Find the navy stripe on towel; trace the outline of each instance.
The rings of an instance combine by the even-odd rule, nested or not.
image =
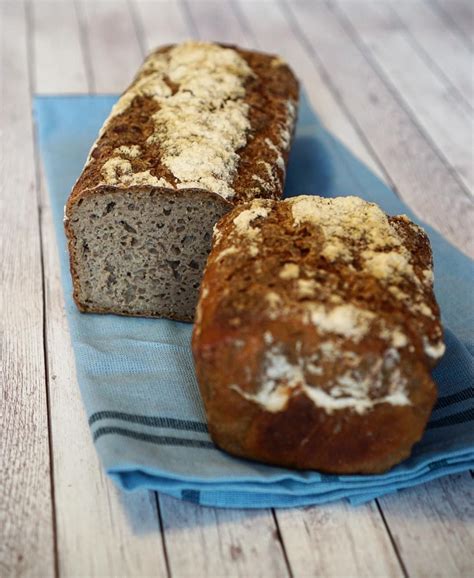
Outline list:
[[[453,404],[469,400],[469,399],[474,398],[474,387],[469,387],[465,389],[451,395],[444,396],[439,398],[435,406],[434,410],[441,409],[449,406]]]
[[[179,438],[171,436],[166,436],[154,435],[118,427],[103,427],[96,430],[93,435],[94,442],[98,440],[101,436],[112,434],[119,435],[130,438],[165,446],[175,446],[190,447],[208,449],[216,449],[213,443],[209,441]]]
[[[427,429],[434,429],[442,427],[454,426],[465,422],[474,421],[474,408],[473,408],[448,416],[430,421],[427,426]]]
[[[196,504],[200,504],[200,492],[196,490],[182,490],[181,494],[181,498],[188,501],[192,502]]]
[[[96,422],[103,419],[115,419],[147,426],[159,427],[169,429],[207,433],[208,429],[206,424],[201,422],[162,417],[138,415],[115,411],[100,411],[91,415],[89,419],[89,425],[91,426]]]

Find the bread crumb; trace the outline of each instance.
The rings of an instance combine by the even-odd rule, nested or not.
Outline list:
[[[318,284],[314,280],[310,279],[297,279],[297,285],[298,293],[299,297],[308,297],[310,298],[315,296],[315,290]]]
[[[113,152],[115,156],[124,156],[130,159],[134,159],[139,157],[141,153],[141,147],[138,145],[133,145],[129,146],[123,145],[121,147],[115,148]]]
[[[271,209],[261,206],[256,205],[249,209],[243,210],[238,216],[234,218],[233,222],[236,228],[237,233],[243,236],[245,236],[251,239],[257,239],[260,230],[251,226],[252,221],[259,217],[266,218],[268,215]]]
[[[320,332],[325,333],[334,333],[338,335],[358,341],[369,331],[370,324],[375,317],[374,313],[356,307],[350,304],[340,305],[328,310],[324,306],[308,303],[309,321],[317,327]]]
[[[423,340],[424,348],[425,353],[430,357],[434,359],[439,359],[444,355],[446,348],[445,344],[441,341],[435,344],[431,344],[424,336]]]
[[[288,280],[297,279],[299,276],[300,270],[298,265],[294,263],[285,263],[279,273],[279,277],[284,280]]]
[[[237,248],[234,246],[232,246],[225,249],[220,253],[219,254],[216,260],[216,261],[220,261],[225,257],[230,255],[237,254],[238,252]]]

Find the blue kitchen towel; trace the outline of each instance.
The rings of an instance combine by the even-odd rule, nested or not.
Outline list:
[[[446,330],[447,353],[433,373],[439,389],[439,400],[422,441],[416,445],[410,458],[383,475],[326,475],[311,471],[292,471],[234,458],[216,449],[210,439],[194,373],[190,347],[191,325],[172,321],[121,317],[112,315],[80,315],[74,304],[62,223],[63,207],[101,125],[116,100],[115,96],[48,96],[35,98],[35,112],[40,150],[45,169],[57,233],[67,311],[76,359],[77,374],[94,442],[107,473],[125,490],[152,489],[203,505],[242,508],[287,507],[322,503],[343,498],[358,503],[451,473],[464,471],[474,466],[473,311],[473,263],[429,227],[424,226],[431,237],[435,262],[436,291]],[[418,221],[390,189],[373,174],[322,126],[303,97],[288,174],[286,195],[319,194],[326,196],[357,195],[379,204],[390,214],[406,213]]]

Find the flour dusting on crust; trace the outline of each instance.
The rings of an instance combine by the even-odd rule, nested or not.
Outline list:
[[[148,145],[159,144],[162,164],[168,168],[176,181],[176,188],[198,188],[212,191],[228,199],[233,197],[234,191],[231,185],[238,167],[239,157],[237,151],[246,145],[250,122],[248,116],[248,106],[244,101],[246,79],[254,74],[248,64],[235,50],[204,42],[188,42],[174,46],[168,51],[151,54],[145,62],[138,78],[129,90],[125,92],[113,108],[111,118],[124,113],[138,96],[153,98],[159,105],[159,109],[153,116],[154,130],[147,140]],[[123,158],[136,158],[139,153],[137,146],[127,147],[122,146],[115,150],[117,154],[101,172],[104,184],[119,185],[157,185],[157,178],[145,171],[135,172],[123,162]]]

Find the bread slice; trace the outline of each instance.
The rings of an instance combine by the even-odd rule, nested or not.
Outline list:
[[[204,275],[193,335],[193,351],[196,369],[212,438],[218,446],[236,455],[276,465],[338,473],[375,473],[384,471],[408,456],[414,443],[420,439],[436,399],[436,389],[429,372],[444,351],[439,313],[433,292],[432,256],[428,239],[423,230],[404,216],[388,217],[377,206],[354,197],[328,199],[303,196],[281,201],[258,199],[235,208],[219,222]]]
[[[281,59],[273,56],[210,43],[188,42],[184,44],[160,48],[149,56],[131,85],[118,101],[102,129],[67,203],[65,217],[75,301],[81,311],[164,317],[187,321],[193,320],[199,285],[210,246],[213,225],[236,204],[256,198],[279,198],[282,194],[286,167],[296,116],[298,85],[293,73]]]

